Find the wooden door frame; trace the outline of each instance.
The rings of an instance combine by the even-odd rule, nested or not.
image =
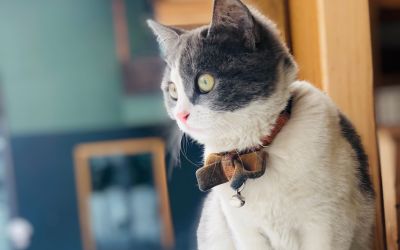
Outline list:
[[[327,93],[345,114],[350,118],[360,135],[369,158],[370,172],[376,193],[376,222],[374,248],[381,250],[386,249],[384,225],[384,219],[382,198],[381,173],[377,148],[373,92],[373,73],[369,5],[368,0],[288,0],[291,36],[293,52],[300,68],[300,78],[309,81]]]

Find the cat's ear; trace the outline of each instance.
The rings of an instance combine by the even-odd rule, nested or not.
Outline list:
[[[172,52],[170,51],[175,47],[179,40],[180,36],[184,31],[177,28],[175,28],[163,25],[150,19],[146,21],[148,25],[156,36],[158,42],[160,46],[161,51],[164,56]]]
[[[258,39],[255,21],[249,9],[239,0],[214,0],[214,3],[212,21],[208,33],[209,35],[213,35],[221,31],[224,27],[232,29],[235,29],[239,32],[236,34],[242,34],[245,41],[245,45],[251,48],[255,48],[255,45]]]

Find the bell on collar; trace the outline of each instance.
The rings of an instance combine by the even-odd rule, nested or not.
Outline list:
[[[245,204],[245,199],[243,195],[242,196],[241,191],[243,191],[246,182],[242,182],[244,183],[237,189],[236,190],[236,194],[233,195],[230,200],[230,205],[237,208],[243,207]]]
[[[245,201],[244,197],[239,193],[241,192],[237,192],[236,194],[231,197],[230,201],[230,205],[237,208],[243,207],[245,205]]]

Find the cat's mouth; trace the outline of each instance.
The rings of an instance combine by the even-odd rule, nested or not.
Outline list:
[[[182,123],[182,126],[187,130],[189,131],[187,132],[193,132],[200,133],[204,132],[204,129],[195,127],[192,126],[187,124],[188,123]]]
[[[181,129],[185,132],[187,133],[204,134],[204,133],[206,130],[207,129],[203,128],[196,127],[192,125],[188,124],[188,122],[184,122],[178,121],[178,124]]]

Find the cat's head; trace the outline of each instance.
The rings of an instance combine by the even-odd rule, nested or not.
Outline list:
[[[268,132],[268,124],[284,107],[289,96],[288,85],[296,78],[297,68],[285,45],[281,41],[274,24],[254,10],[251,10],[238,0],[215,0],[212,21],[210,25],[187,31],[162,25],[152,21],[148,22],[158,39],[165,60],[167,64],[162,84],[166,107],[171,118],[175,120],[182,131],[188,134],[200,143],[213,145],[220,150],[250,146],[258,141],[261,135]]]

